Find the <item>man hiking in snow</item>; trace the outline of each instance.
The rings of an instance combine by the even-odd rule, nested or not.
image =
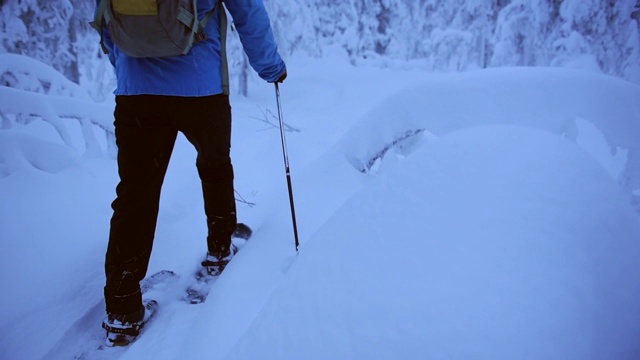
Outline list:
[[[103,325],[108,332],[115,327],[123,328],[125,334],[135,337],[145,315],[140,283],[146,274],[152,248],[158,213],[161,188],[178,132],[182,132],[197,151],[196,165],[201,181],[208,228],[207,252],[204,264],[216,264],[208,272],[220,272],[236,251],[230,240],[237,224],[233,182],[233,170],[230,158],[231,112],[228,96],[224,36],[227,28],[223,5],[216,0],[197,0],[197,17],[203,20],[185,53],[174,56],[155,56],[149,57],[132,52],[144,48],[144,44],[134,44],[129,52],[116,41],[116,21],[120,11],[138,15],[156,11],[136,8],[141,2],[111,0],[103,2],[97,0],[98,7],[96,20],[92,25],[100,31],[103,45],[115,70],[117,80],[115,113],[115,134],[118,151],[117,161],[120,181],[116,189],[117,196],[112,204],[113,212],[105,264],[106,284],[104,289],[107,317]],[[231,16],[251,65],[261,78],[269,82],[282,82],[287,75],[285,65],[278,53],[267,13],[261,0],[228,0],[225,4]],[[174,0],[181,6],[194,1]],[[122,15],[123,22],[129,19]]]

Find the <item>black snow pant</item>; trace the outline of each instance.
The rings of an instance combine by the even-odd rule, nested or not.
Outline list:
[[[184,97],[151,95],[117,96],[115,112],[115,133],[118,150],[117,162],[120,181],[116,189],[117,196],[112,204],[113,212],[105,264],[106,284],[104,291],[107,313],[121,315],[133,313],[142,308],[141,280],[145,277],[150,259],[157,220],[161,189],[178,132],[182,132],[197,151],[196,165],[201,181],[208,228],[207,245],[209,252],[227,252],[231,243],[231,236],[236,226],[236,213],[233,183],[233,170],[230,158],[231,112],[228,96],[221,94],[207,97]]]

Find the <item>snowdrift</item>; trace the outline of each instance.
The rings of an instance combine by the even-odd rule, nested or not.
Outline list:
[[[622,191],[598,163],[574,144],[558,136],[537,130],[514,127],[487,126],[454,132],[421,147],[346,202],[312,238],[257,319],[227,359],[617,359],[632,359],[640,357],[640,301],[640,270],[636,265],[640,250],[640,227]]]
[[[629,192],[640,187],[640,86],[612,77],[583,71],[554,68],[500,68],[454,74],[436,74],[403,89],[372,109],[342,140],[347,159],[358,171],[365,171],[382,150],[398,141],[425,130],[440,136],[459,129],[490,124],[526,126],[551,132],[576,141],[583,123],[593,124],[602,135],[608,148],[605,152],[627,151],[627,166],[616,175]],[[588,143],[584,150],[593,150]]]

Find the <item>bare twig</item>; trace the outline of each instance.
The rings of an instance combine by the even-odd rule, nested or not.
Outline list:
[[[258,117],[250,117],[261,122],[265,123],[271,127],[278,129],[279,127],[278,122],[278,118],[268,109],[265,111],[258,107],[262,114],[262,118]],[[285,123],[285,131],[292,132],[300,132],[301,130]]]
[[[255,206],[256,204],[252,202],[250,202],[244,199],[240,193],[236,190],[234,190],[237,197],[236,196],[236,201],[243,203],[251,207]]]

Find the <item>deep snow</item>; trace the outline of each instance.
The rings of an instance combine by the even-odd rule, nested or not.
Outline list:
[[[634,191],[639,197],[640,87],[598,74],[562,69],[512,68],[443,75],[412,71],[354,68],[339,62],[298,59],[289,63],[290,76],[282,88],[285,121],[300,131],[286,133],[302,247],[295,255],[278,129],[264,123],[264,111],[276,112],[272,86],[257,84],[250,98],[232,98],[234,115],[233,154],[238,195],[254,205],[239,204],[239,218],[253,227],[256,233],[225,271],[205,305],[190,306],[180,302],[181,290],[204,253],[205,225],[194,151],[180,136],[166,178],[149,274],[170,268],[182,276],[176,282],[149,294],[159,299],[162,310],[143,336],[131,347],[92,353],[95,358],[148,359],[246,358],[251,359],[455,358],[586,359],[633,358],[638,355],[640,272],[636,265],[640,250],[640,224],[631,204]],[[117,172],[113,159],[78,157],[53,169],[19,166],[0,177],[0,281],[4,294],[0,315],[1,359],[69,359],[79,350],[68,335],[98,334],[104,278],[102,267]],[[43,123],[1,130],[4,159],[28,159],[47,162],[51,154],[41,141],[61,144],[55,133],[43,131]],[[418,134],[398,143],[400,137],[418,130]],[[316,71],[330,67],[332,76]],[[70,130],[78,138],[82,131]]]
[[[637,262],[640,251],[640,227],[622,192],[601,167],[574,144],[550,134],[524,128],[486,126],[458,131],[426,144],[349,199],[311,239],[251,327],[228,358],[235,359],[632,359],[640,356],[638,313],[640,289]]]

